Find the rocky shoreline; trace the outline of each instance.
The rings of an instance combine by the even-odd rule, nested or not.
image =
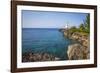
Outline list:
[[[62,30],[64,37],[67,38],[74,40],[75,40],[80,43],[75,43],[68,46],[67,55],[68,55],[68,59],[71,60],[75,60],[88,59],[90,58],[90,54],[89,43],[89,38],[90,40],[89,35],[83,34],[79,32],[71,32],[68,30]]]
[[[29,52],[27,53],[23,53],[22,58],[22,62],[33,62],[46,61],[57,61],[61,59],[59,58],[47,53],[35,53]]]
[[[68,56],[68,60],[78,60],[89,59],[90,57],[89,41],[90,37],[89,39],[89,35],[86,35],[79,32],[69,32],[71,31],[64,29],[59,30],[62,32],[64,37],[66,38],[70,38],[69,39],[77,41],[77,42],[74,43],[69,45],[68,48],[65,49],[67,49],[66,54]],[[26,52],[28,53],[23,53],[22,56],[22,62],[34,62],[49,61],[57,61],[61,60],[61,59],[51,54],[42,52],[40,53]]]

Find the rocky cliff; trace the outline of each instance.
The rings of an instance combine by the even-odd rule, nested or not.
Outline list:
[[[88,48],[85,47],[79,44],[73,44],[68,46],[68,51],[67,52],[69,60],[78,60],[85,59],[89,59],[89,52]]]
[[[67,54],[69,59],[70,60],[74,60],[85,59],[89,59],[90,52],[89,45],[89,35],[84,34],[80,32],[72,32],[68,30],[63,30],[64,37],[67,38],[74,40],[75,40],[80,43],[75,43],[68,46]]]

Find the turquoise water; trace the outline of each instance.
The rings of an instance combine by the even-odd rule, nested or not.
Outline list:
[[[66,60],[67,58],[67,51],[68,45],[72,43],[72,40],[64,38],[63,33],[58,30],[60,29],[52,29],[48,28],[50,29],[45,28],[47,29],[43,28],[39,29],[41,28],[23,28],[22,31],[22,51],[23,53],[28,52],[39,53],[43,52],[41,53],[48,53],[53,55],[61,59],[62,60]]]

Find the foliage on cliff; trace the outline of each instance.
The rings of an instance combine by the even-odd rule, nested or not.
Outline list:
[[[80,24],[80,26],[78,28],[74,26],[69,29],[69,30],[71,33],[76,32],[80,32],[80,33],[88,35],[90,31],[90,17],[89,13],[86,17],[86,20],[85,18],[84,23]]]
[[[64,34],[64,37],[69,38],[73,40],[76,40],[77,42],[70,45],[68,47],[67,53],[69,61],[70,60],[74,60],[89,59],[90,58],[90,54],[89,43],[90,45],[89,40],[90,26],[90,15],[88,14],[85,19],[83,24],[82,22],[79,26],[79,27],[74,26],[70,28],[63,30]],[[78,42],[80,43],[77,43]]]

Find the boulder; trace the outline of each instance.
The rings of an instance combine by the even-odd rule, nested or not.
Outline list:
[[[70,60],[75,60],[88,59],[89,57],[89,53],[88,49],[80,44],[76,43],[76,44],[69,45],[68,48],[67,53],[69,61]]]

